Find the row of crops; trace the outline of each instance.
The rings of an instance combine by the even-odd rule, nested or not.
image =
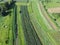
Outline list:
[[[59,45],[60,43],[59,44],[60,41],[59,36],[60,38],[59,34],[60,35],[59,31],[54,30],[50,25],[43,15],[41,9],[39,9],[39,3],[41,3],[37,1],[37,2],[33,0],[31,3],[31,1],[28,3],[23,3],[17,2],[14,8],[10,10],[13,11],[8,15],[4,17],[3,18],[0,14],[0,45]]]
[[[39,11],[38,4],[40,2],[32,2],[31,5],[30,4],[28,8],[29,8],[30,15],[29,15],[32,23],[35,29],[35,30],[37,33],[42,42],[43,45],[59,45],[60,43],[59,44],[60,40],[59,42],[60,39],[57,38],[60,37],[59,34],[60,34],[59,31],[57,31],[52,28],[51,29],[51,25],[49,28],[47,24],[49,23],[46,23],[45,19],[44,18],[43,16],[42,18],[43,15],[41,11]],[[34,5],[34,6],[33,7],[33,5]]]
[[[18,27],[18,38],[19,40],[18,41],[19,45],[41,45],[41,43],[35,31],[34,27],[31,22],[30,19],[29,15],[30,15],[27,7],[29,6],[27,5],[21,5],[19,6],[18,4],[17,9],[20,9],[18,10],[17,11],[18,15],[17,16],[18,21],[17,19]]]
[[[59,3],[60,4],[59,0],[50,0],[50,2],[46,3],[46,1],[43,1],[44,8],[45,8],[48,14],[56,25],[57,25],[58,28],[60,28],[60,23],[59,25],[60,21],[59,22],[60,19],[60,15],[59,17],[60,13],[49,13],[48,10],[50,8],[59,8],[60,7]]]

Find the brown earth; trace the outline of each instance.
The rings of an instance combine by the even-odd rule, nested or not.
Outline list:
[[[48,8],[47,12],[48,11],[50,13],[60,13],[60,7],[56,7],[54,8]]]

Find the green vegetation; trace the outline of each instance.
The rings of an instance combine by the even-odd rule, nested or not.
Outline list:
[[[29,3],[23,2],[19,3],[21,2],[16,2],[16,4],[14,8],[10,10],[13,11],[8,15],[4,17],[0,15],[0,45],[14,45],[12,44],[16,45],[14,44],[19,45],[43,45],[41,44],[46,45],[60,45],[60,34],[57,30],[59,29],[55,30],[54,30],[47,20],[44,16],[42,10],[41,12],[40,5],[39,4],[41,3],[35,0],[31,1]],[[42,2],[45,4],[43,5],[47,7],[47,9],[53,7],[59,7],[59,5],[60,3],[53,2],[49,2],[46,0],[48,2]],[[55,22],[58,23],[59,27],[60,25],[59,26],[60,23],[60,15],[59,17],[60,13],[58,14],[53,13],[52,15],[51,13],[52,17],[54,17]],[[59,36],[59,40],[58,38]]]
[[[48,45],[48,44],[51,44],[51,45],[56,45],[56,44],[54,40],[52,40],[52,36],[51,37],[49,33],[51,33],[54,32],[53,29],[50,29],[46,25],[43,17],[42,17],[42,13],[41,12],[39,12],[38,7],[37,5],[38,3],[35,2],[31,3],[31,5],[29,6],[30,18],[31,19],[33,25],[34,25],[34,27],[39,37],[43,44],[43,45]],[[34,6],[32,6],[32,8],[30,7],[31,5],[34,5]],[[36,10],[35,12],[34,10]],[[31,13],[32,10],[32,13]],[[34,4],[35,4],[35,5]],[[48,43],[47,43],[48,42]],[[53,42],[53,43],[52,43]]]
[[[52,2],[48,2],[50,3],[45,3],[43,4],[47,7],[45,8],[49,8],[60,7],[60,3]]]
[[[8,45],[6,44],[12,45],[12,41],[13,37],[12,32],[12,27],[13,23],[12,25],[13,20],[12,22],[13,15],[11,17],[10,15],[5,17],[0,16],[0,44],[3,45]],[[14,13],[10,13],[12,14]]]
[[[59,0],[42,0],[42,3],[43,3],[44,7],[46,9],[46,11],[48,14],[50,16],[54,23],[60,28],[58,25],[59,25],[59,22],[56,21],[56,20],[59,20],[60,17],[59,14],[60,15],[60,13],[53,13],[52,15],[51,13],[48,12],[47,10],[50,8],[56,8],[56,7],[60,7],[60,1]],[[55,19],[57,19],[55,20]]]

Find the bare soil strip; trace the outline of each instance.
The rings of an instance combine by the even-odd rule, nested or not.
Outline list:
[[[48,11],[50,13],[60,13],[60,7],[56,7],[54,8],[48,8],[47,12]]]
[[[39,6],[41,11],[43,15],[49,23],[54,30],[58,30],[57,29],[56,25],[52,22],[50,18],[46,12],[41,2],[40,1]]]

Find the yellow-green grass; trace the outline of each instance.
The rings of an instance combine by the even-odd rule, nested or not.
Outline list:
[[[48,8],[60,7],[59,3],[60,5],[60,3],[53,2],[49,2],[49,3],[44,2],[44,4],[48,10]]]
[[[58,3],[54,1],[55,2],[50,2],[48,3],[44,2],[45,8],[47,11],[48,9],[49,8],[53,8],[60,7],[60,3]],[[59,16],[58,12],[56,15],[56,13],[54,14],[48,13],[48,14],[51,18],[52,20],[57,26],[59,29],[58,22],[54,21],[54,19],[57,19],[58,21]]]
[[[23,5],[29,5],[29,1],[28,3],[24,2],[26,3],[22,2],[16,2],[16,5],[20,5],[18,6]]]
[[[56,22],[57,22],[57,23],[60,28],[60,18],[58,18]]]
[[[60,5],[60,3],[56,2],[57,0],[56,1],[52,1],[47,3],[45,2],[43,2],[46,12],[48,13],[48,17],[49,15],[51,19],[54,23],[54,25],[55,23],[58,29],[60,27],[58,26],[56,21],[53,19],[56,19],[60,17],[58,15],[60,14],[56,13],[58,14],[54,13],[56,14],[52,14],[48,12],[47,12],[48,8],[53,8],[60,7],[59,3]]]
[[[55,34],[59,35],[57,34],[58,32],[57,32],[51,28],[47,21],[45,20],[45,18],[42,16],[42,12],[41,11],[40,12],[37,5],[39,3],[33,2],[31,4],[30,3],[26,3],[26,4],[25,3],[18,3],[18,4],[16,4],[17,5],[17,10],[16,10],[16,13],[17,13],[18,37],[17,38],[18,38],[18,45],[26,45],[26,41],[24,36],[24,33],[23,33],[22,19],[21,19],[21,14],[20,14],[20,11],[21,10],[20,7],[21,5],[27,5],[28,6],[28,10],[30,15],[29,14],[31,21],[35,29],[35,30],[36,31],[43,44],[43,45],[49,45],[50,44],[50,45],[58,45],[59,43],[56,40],[57,40],[57,38],[55,38],[56,36],[54,35]],[[10,33],[9,33],[9,37],[10,39],[9,39],[9,44],[8,45],[12,45],[13,35],[12,35],[12,26],[14,27],[14,16],[15,16],[13,12],[11,13],[11,16],[2,17],[2,16],[0,16],[1,17],[1,21],[0,22],[1,25],[0,25],[1,27],[0,27],[0,33],[2,34],[0,36],[2,35],[2,37],[0,38],[0,42],[1,42],[0,45],[6,45],[4,40],[6,40],[5,38],[8,37],[7,35],[8,35],[8,30]],[[4,28],[4,25],[7,25],[8,26],[8,28]],[[9,31],[9,29],[11,30]],[[18,5],[18,4],[20,4]],[[3,22],[1,23],[1,22]],[[13,28],[14,29],[14,28]],[[53,34],[53,35],[52,35]],[[56,39],[56,40],[55,39]]]
[[[13,16],[10,16],[10,13],[9,15],[5,17],[1,16],[0,17],[0,39],[1,45],[7,45],[6,42],[8,40],[8,44],[11,45],[12,45],[12,37],[13,39],[12,32],[12,26],[13,22],[12,24],[13,21],[12,20]],[[11,15],[13,13],[12,11]],[[9,38],[10,39],[8,39],[8,38]]]
[[[26,42],[23,31],[22,21],[20,13],[20,7],[21,5],[18,6],[17,4],[17,18],[18,30],[18,40],[19,38],[18,43],[20,45],[26,45]]]
[[[46,23],[45,24],[44,17],[41,16],[42,14],[41,12],[39,12],[38,7],[37,5],[38,3],[35,2],[31,3],[31,5],[28,8],[30,13],[30,19],[31,19],[31,21],[33,23],[34,27],[40,39],[40,38],[43,44],[43,45],[49,45],[50,44],[50,45],[57,45],[60,44],[55,40],[55,37],[53,37],[54,35],[51,35],[55,33],[57,34],[58,32],[52,29],[47,28]],[[35,5],[31,7],[31,5]],[[57,33],[56,32],[57,32]],[[48,43],[47,43],[48,42]]]

